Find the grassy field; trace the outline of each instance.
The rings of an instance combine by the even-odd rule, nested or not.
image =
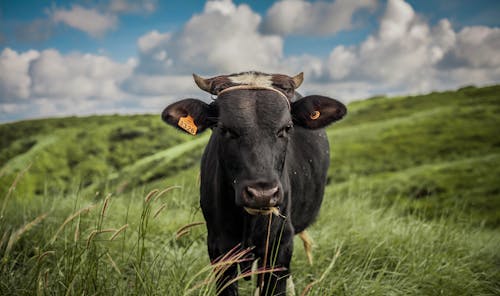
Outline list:
[[[500,85],[482,88],[469,87],[454,91],[410,97],[387,98],[379,97],[350,104],[347,119],[327,129],[332,151],[328,183],[319,219],[310,230],[314,243],[314,266],[308,265],[300,240],[296,239],[292,268],[298,296],[309,284],[314,283],[308,295],[500,295],[500,206]],[[183,225],[203,221],[198,204],[199,159],[210,132],[197,137],[186,136],[163,124],[157,115],[115,116],[34,120],[0,125],[0,295],[214,295],[213,279],[205,244],[206,228],[201,224],[182,232]],[[252,295],[252,283],[240,281],[242,295]]]

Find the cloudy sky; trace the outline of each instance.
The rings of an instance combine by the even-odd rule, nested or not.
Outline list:
[[[309,1],[302,0],[264,1],[217,0],[207,1],[106,0],[58,1],[0,1],[0,122],[42,117],[112,113],[159,113],[168,103],[191,96],[209,101],[210,96],[196,89],[191,77],[192,72],[208,76],[252,70],[293,75],[303,71],[306,81],[299,90],[304,94],[316,93],[331,96],[346,102],[381,94],[413,94],[455,88],[469,84],[482,85],[500,83],[500,0],[455,1],[443,0],[357,0]]]

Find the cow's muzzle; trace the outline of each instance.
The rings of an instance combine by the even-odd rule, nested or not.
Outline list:
[[[282,197],[283,195],[281,187],[278,182],[251,182],[243,186],[241,195],[242,195],[243,206],[247,208],[258,209],[262,209],[274,207],[280,204],[283,198]]]

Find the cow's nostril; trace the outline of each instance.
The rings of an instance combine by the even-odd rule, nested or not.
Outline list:
[[[246,186],[245,189],[245,190],[249,197],[253,197],[254,195],[255,189],[251,188],[250,186]]]
[[[245,190],[246,190],[247,194],[253,199],[264,200],[270,200],[275,197],[279,192],[279,187],[275,186],[271,188],[261,188],[257,187],[247,186]]]

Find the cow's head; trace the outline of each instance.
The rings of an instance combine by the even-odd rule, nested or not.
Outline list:
[[[278,206],[283,202],[284,193],[283,182],[288,143],[294,132],[294,126],[310,129],[318,129],[342,118],[346,113],[346,108],[342,103],[327,97],[314,95],[304,97],[295,102],[291,102],[295,89],[301,84],[303,77],[302,73],[294,77],[278,74],[272,75],[254,72],[239,73],[206,79],[194,75],[197,85],[204,90],[216,95],[216,99],[211,104],[195,99],[185,99],[170,105],[163,111],[162,118],[167,123],[193,135],[203,132],[207,128],[213,128],[212,137],[216,137],[217,151],[225,178],[230,181],[235,193],[235,205],[256,209]]]

